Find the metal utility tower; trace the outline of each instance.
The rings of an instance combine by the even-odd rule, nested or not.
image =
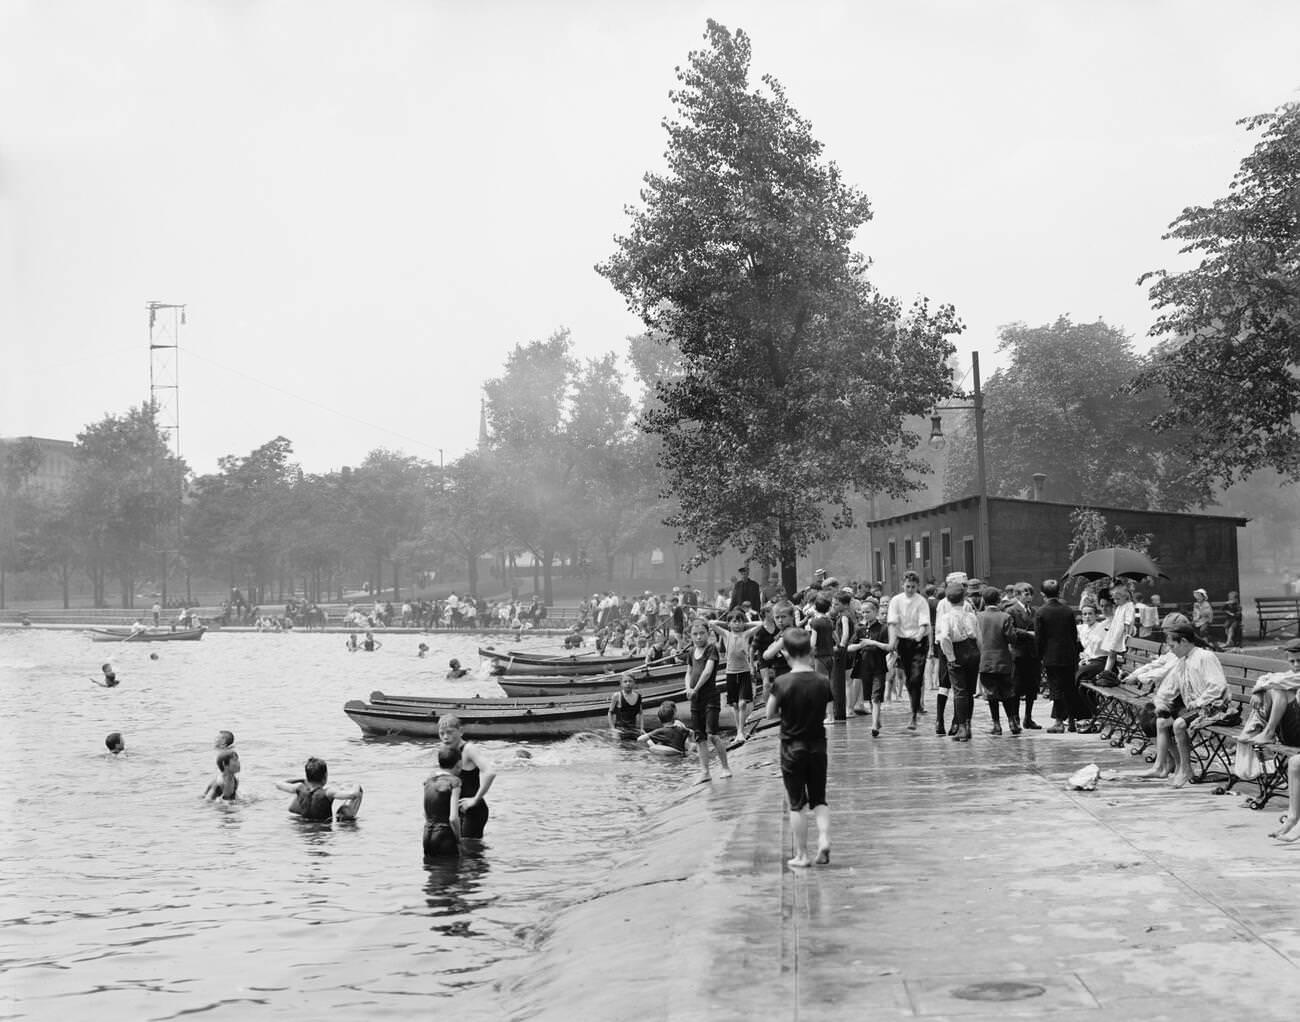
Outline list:
[[[179,388],[179,352],[180,328],[186,324],[186,305],[152,301],[146,304],[149,316],[150,365],[150,397],[156,409],[156,422],[174,456],[180,457]]]
[[[186,324],[186,305],[151,301],[147,305],[149,320],[150,366],[150,398],[155,410],[155,420],[158,430],[174,457],[180,459],[179,362],[180,328]],[[167,607],[168,551],[178,552],[180,544],[180,516],[171,527],[157,530],[155,541],[160,560],[158,586],[162,606]],[[186,586],[188,599],[189,580],[187,572]]]

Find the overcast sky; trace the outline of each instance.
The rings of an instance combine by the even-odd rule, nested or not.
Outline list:
[[[1300,4],[1278,0],[1223,2],[699,2],[202,0],[0,0],[0,434],[72,438],[87,423],[149,397],[148,300],[189,304],[179,369],[182,453],[200,473],[283,433],[310,472],[357,462],[378,445],[448,462],[476,441],[481,381],[499,373],[509,348],[567,325],[582,356],[618,349],[640,325],[592,266],[608,255],[644,172],[660,162],[675,66],[700,45],[708,16],[751,34],[755,75],[775,73],[847,178],[867,192],[877,215],[857,239],[883,292],[953,302],[968,326],[958,346],[992,355],[1000,323],[1103,318],[1144,341],[1153,316],[1137,276],[1178,261],[1161,232],[1184,206],[1220,197],[1253,139],[1233,122],[1298,97]]]

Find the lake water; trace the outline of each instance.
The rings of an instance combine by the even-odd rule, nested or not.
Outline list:
[[[497,986],[528,967],[538,926],[601,878],[610,849],[634,840],[651,810],[690,782],[689,767],[595,735],[548,743],[486,743],[500,773],[488,800],[492,814],[482,846],[453,863],[426,867],[421,853],[423,778],[432,770],[434,743],[364,737],[342,711],[343,702],[381,689],[391,694],[500,694],[485,676],[450,682],[441,677],[450,656],[476,665],[478,637],[383,635],[381,651],[348,654],[342,635],[209,633],[200,643],[97,645],[81,632],[0,630],[0,696],[5,722],[0,758],[7,789],[0,813],[0,1018],[172,1019],[201,1012],[204,1018],[401,1018],[453,1007],[460,1019],[508,1015]],[[309,754],[327,760],[332,781],[366,788],[360,819],[353,825],[311,825],[287,814],[288,796],[273,789],[275,780],[298,777]],[[239,801],[213,804],[199,797],[215,771],[213,737],[221,727],[234,731],[242,765]],[[111,656],[122,684],[107,691],[88,682]],[[128,750],[118,758],[105,753],[104,736],[121,730]],[[421,640],[432,647],[428,660],[414,655]]]

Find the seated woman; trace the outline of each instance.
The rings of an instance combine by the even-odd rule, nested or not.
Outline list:
[[[1080,623],[1078,627],[1078,639],[1081,650],[1078,668],[1076,672],[1076,684],[1095,679],[1105,668],[1108,655],[1102,648],[1108,629],[1107,623],[1100,618],[1099,610],[1085,603],[1080,610]],[[1074,714],[1075,718],[1091,718],[1095,710],[1095,697],[1093,692],[1079,688],[1078,693],[1079,706]],[[1089,734],[1093,729],[1089,721],[1073,728]]]

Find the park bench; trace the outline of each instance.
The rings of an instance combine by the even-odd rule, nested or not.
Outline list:
[[[1275,597],[1256,597],[1255,602],[1259,626],[1259,638],[1265,639],[1275,632],[1280,635],[1284,634],[1293,627],[1300,631],[1300,596],[1279,596]]]
[[[1081,688],[1093,693],[1098,704],[1092,721],[1101,739],[1118,748],[1135,741],[1129,752],[1134,755],[1139,755],[1150,741],[1141,724],[1141,711],[1150,700],[1150,693],[1154,688],[1149,684],[1122,684],[1115,686],[1104,686],[1091,681],[1081,683]],[[1125,671],[1131,671],[1160,656],[1161,644],[1150,640],[1133,638],[1129,640],[1123,661]]]
[[[1239,723],[1235,725],[1215,724],[1196,729],[1192,734],[1192,752],[1197,765],[1192,781],[1201,784],[1211,775],[1222,775],[1226,782],[1214,788],[1216,794],[1227,794],[1240,780],[1234,772],[1236,741],[1242,729]],[[1230,701],[1239,708],[1242,721],[1249,715],[1251,694],[1259,677],[1264,674],[1287,670],[1287,663],[1273,659],[1240,654],[1220,653],[1219,658],[1223,667]],[[1252,808],[1262,808],[1273,795],[1285,792],[1288,785],[1286,768],[1289,758],[1300,753],[1300,747],[1289,746],[1279,741],[1256,746],[1256,753],[1259,758],[1260,772],[1252,782],[1258,786],[1258,793],[1246,803]]]

